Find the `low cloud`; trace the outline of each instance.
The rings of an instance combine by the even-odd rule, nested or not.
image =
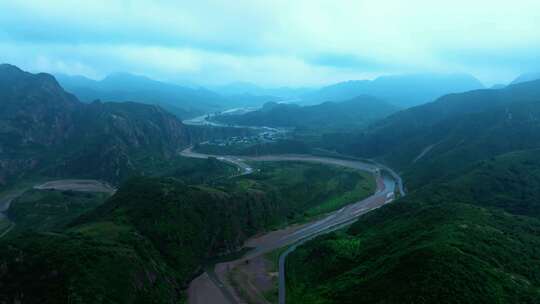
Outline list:
[[[471,1],[459,0],[445,2],[421,0],[401,1],[394,0],[344,1],[308,0],[290,1],[202,1],[183,3],[175,1],[124,0],[94,1],[29,0],[23,1],[5,0],[0,3],[0,60],[16,64],[30,70],[84,75],[97,78],[116,71],[129,71],[161,79],[207,84],[248,81],[266,85],[317,85],[340,80],[364,78],[389,73],[418,72],[469,72],[487,82],[506,82],[521,72],[539,68],[536,54],[540,54],[540,1],[520,0],[496,4],[486,0]]]

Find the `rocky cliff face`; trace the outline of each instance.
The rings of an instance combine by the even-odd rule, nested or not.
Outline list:
[[[72,114],[81,106],[74,96],[62,90],[54,78],[47,74],[34,74],[26,73],[13,66],[7,65],[0,65],[0,114],[1,126],[0,131],[3,148],[15,148],[17,153],[20,148],[30,147],[34,145],[49,146],[62,143],[73,128]]]
[[[172,115],[156,106],[133,103],[107,103],[95,102],[87,105],[79,102],[76,97],[64,91],[52,75],[44,74],[30,74],[10,65],[0,65],[0,186],[29,173],[51,174],[58,176],[80,176],[104,179],[115,183],[137,170],[138,164],[146,158],[169,158],[189,143],[189,136],[184,125]]]

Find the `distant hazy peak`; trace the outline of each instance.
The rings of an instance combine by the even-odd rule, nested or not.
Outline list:
[[[525,73],[518,76],[515,80],[510,83],[512,84],[516,84],[525,82],[532,81],[540,79],[540,72],[534,72],[532,73]]]
[[[24,72],[21,69],[16,66],[10,64],[4,63],[2,64],[0,64],[0,71],[3,72]]]
[[[507,86],[503,84],[495,84],[491,86],[490,89],[503,89]]]
[[[324,101],[340,101],[350,99],[360,95],[370,95],[389,102],[399,107],[404,108],[426,103],[434,100],[441,96],[451,93],[457,93],[484,88],[484,85],[477,79],[471,75],[467,74],[455,74],[418,73],[414,74],[401,74],[381,76],[373,80],[351,80],[338,83],[324,87],[317,91],[303,96],[303,103],[314,104]]]
[[[127,80],[148,81],[157,81],[155,80],[143,75],[134,74],[126,72],[116,72],[110,74],[105,77],[102,81],[113,80],[123,80],[123,81]]]

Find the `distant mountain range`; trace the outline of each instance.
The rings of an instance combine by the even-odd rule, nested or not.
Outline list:
[[[535,72],[537,73],[527,73],[519,75],[516,79],[511,82],[511,84],[516,84],[531,81],[540,79],[540,72]]]
[[[159,105],[182,118],[187,118],[222,109],[227,100],[223,97],[211,91],[201,88],[196,89],[158,81],[142,76],[125,73],[115,73],[99,81],[94,80],[80,76],[75,76],[57,75],[58,81],[67,91],[73,93],[81,100],[85,102],[91,102],[98,99],[105,101],[114,101],[118,102],[131,101]]]
[[[267,102],[281,100],[281,97],[267,95],[245,91],[232,91],[227,94],[219,94],[201,87],[196,88],[177,85],[154,80],[147,77],[125,73],[114,73],[98,81],[81,76],[56,75],[59,83],[68,91],[74,94],[81,100],[88,103],[96,100],[122,102],[129,101],[159,105],[180,118],[185,119],[208,113],[219,111],[236,107],[252,106],[259,106]]]
[[[323,130],[352,129],[363,127],[398,110],[398,108],[388,103],[373,97],[367,96],[359,96],[349,100],[337,102],[325,102],[317,105],[309,106],[300,106],[296,104],[288,104],[268,103],[264,105],[262,109],[240,115],[232,115],[234,114],[214,116],[214,119],[223,123],[238,125],[265,126],[278,127],[290,127]]]
[[[484,88],[483,84],[471,75],[463,74],[408,74],[404,75],[384,76],[371,80],[356,80],[343,82],[328,86],[302,96],[302,102],[308,104],[314,104],[326,101],[340,101],[350,99],[362,95],[369,95],[384,100],[401,108],[405,108],[430,102],[446,94],[463,92],[478,89]]]
[[[311,105],[329,101],[345,101],[359,96],[368,95],[384,100],[400,108],[404,108],[429,102],[445,94],[483,88],[482,84],[472,76],[459,74],[416,74],[389,76],[380,77],[374,80],[354,80],[335,84],[318,89],[314,88],[293,88],[289,87],[269,88],[264,88],[251,83],[239,82],[218,86],[213,86],[208,89],[201,87],[183,86],[154,80],[147,77],[125,73],[114,73],[98,81],[81,76],[56,75],[59,82],[67,91],[76,95],[81,101],[91,102],[97,99],[105,101],[132,101],[159,105],[181,118],[185,119],[204,114],[237,107],[256,107],[268,102],[283,102],[305,104]]]

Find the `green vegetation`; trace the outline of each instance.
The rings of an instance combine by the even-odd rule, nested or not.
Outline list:
[[[346,101],[336,102],[325,102],[321,104],[312,106],[301,106],[294,104],[279,104],[274,102],[270,102],[264,105],[262,109],[240,115],[222,115],[214,117],[218,121],[229,124],[255,126],[286,127],[297,127],[311,129],[336,129],[340,130],[364,127],[369,123],[384,117],[397,110],[396,107],[376,98],[368,96],[359,96]]]
[[[433,202],[449,200],[465,202],[470,204],[501,209],[509,213],[540,218],[540,203],[537,199],[540,195],[540,161],[538,157],[540,150],[531,150],[514,152],[502,155],[478,162],[459,172],[448,176],[440,183],[429,185],[418,190],[426,200]]]
[[[56,191],[29,191],[15,201],[10,214],[17,224],[18,231],[0,243],[0,253],[4,258],[5,266],[0,278],[0,302],[14,302],[22,298],[31,303],[61,303],[70,301],[74,303],[179,303],[185,300],[184,288],[207,264],[229,256],[240,248],[247,237],[282,224],[303,219],[309,210],[322,204],[369,194],[360,191],[372,191],[373,181],[369,175],[342,168],[308,163],[259,163],[261,171],[250,175],[233,178],[225,178],[232,168],[214,159],[198,160],[178,158],[170,167],[152,165],[152,175],[169,175],[175,177],[142,177],[132,178],[121,186],[114,196],[101,205],[99,195]]]
[[[116,194],[103,205],[72,222],[69,229],[52,234],[48,232],[27,234],[7,240],[0,248],[7,262],[6,270],[0,278],[0,297],[1,301],[14,302],[24,293],[29,302],[59,303],[72,301],[76,303],[101,302],[126,303],[178,303],[184,295],[181,291],[200,269],[206,258],[236,250],[247,236],[263,228],[247,212],[250,200],[255,199],[247,193],[230,193],[204,187],[188,186],[179,181],[168,179],[136,178],[123,185]],[[263,197],[256,200],[264,205],[269,205],[269,201]],[[33,284],[28,283],[30,278],[41,277]],[[263,208],[255,210],[261,218]]]
[[[538,303],[540,299],[540,272],[538,254],[540,246],[540,206],[537,201],[540,194],[540,164],[538,158],[540,143],[540,87],[537,81],[511,86],[502,90],[484,90],[446,96],[433,103],[405,110],[376,123],[362,133],[330,135],[325,142],[329,148],[366,157],[378,157],[403,171],[403,177],[410,192],[408,196],[364,216],[345,233],[335,233],[320,237],[301,246],[289,256],[287,267],[288,302],[297,303]]]
[[[107,227],[103,226],[92,230],[75,230],[61,234],[43,233],[24,234],[6,241],[0,248],[0,252],[5,268],[0,280],[0,302],[51,303],[180,303],[181,299],[174,271],[161,258],[159,253],[148,240],[129,227],[111,225]]]
[[[226,146],[211,144],[201,144],[195,145],[195,150],[202,153],[217,155],[259,155],[282,154],[306,154],[310,153],[310,147],[303,141],[291,139],[286,139],[282,140],[279,140],[275,142],[251,144],[244,144],[224,145]]]
[[[297,249],[289,258],[287,268],[288,299],[290,303],[535,303],[540,299],[540,286],[537,250],[540,245],[539,220],[516,217],[504,213],[457,203],[426,205],[409,200],[398,203],[368,215],[353,225],[345,236],[334,234],[321,237]]]
[[[364,216],[345,233],[322,236],[301,246],[289,256],[287,267],[288,300],[293,303],[537,303],[540,299],[540,261],[537,256],[540,245],[540,215],[537,201],[540,179],[537,149],[507,154],[471,165],[466,169],[420,188],[404,198]]]
[[[157,106],[130,102],[120,103],[110,103],[94,102],[87,104],[79,102],[74,96],[64,91],[52,76],[47,74],[31,74],[9,65],[0,65],[0,155],[0,191],[15,184],[30,178],[44,176],[51,178],[71,177],[99,179],[118,184],[135,174],[139,174],[141,166],[170,159],[177,155],[178,150],[190,144],[190,136],[185,126],[175,117]]]
[[[328,134],[323,137],[322,146],[332,150],[369,158],[378,158],[403,172],[403,177],[409,188],[416,188],[445,174],[459,171],[474,162],[504,153],[540,147],[540,80],[511,86],[501,90],[481,90],[445,96],[431,103],[401,111],[375,123],[362,132],[353,132]]]
[[[0,235],[2,235],[11,227],[12,223],[10,220],[3,216],[0,216]]]
[[[368,173],[341,167],[302,162],[259,162],[254,164],[256,168],[260,170],[251,175],[241,177],[235,180],[236,187],[269,193],[273,193],[282,206],[281,212],[287,219],[287,223],[302,222],[338,209],[346,205],[364,198],[372,194],[375,190],[375,182],[373,177]]]
[[[50,75],[25,73],[12,66],[0,66],[0,187],[13,186],[34,176],[99,178],[122,185],[116,194],[104,202],[105,195],[54,191],[28,191],[16,200],[8,214],[15,223],[15,232],[0,240],[0,303],[184,303],[186,284],[208,264],[236,255],[246,238],[260,232],[317,217],[372,194],[376,184],[368,174],[341,168],[300,162],[257,163],[253,174],[229,178],[236,169],[215,159],[201,160],[178,158],[178,151],[194,140],[250,131],[226,129],[195,129],[191,132],[176,118],[156,106],[127,103],[81,103],[62,89]],[[408,196],[367,214],[348,229],[316,238],[299,247],[287,260],[287,280],[289,303],[540,303],[540,159],[540,81],[508,86],[500,90],[482,90],[446,96],[432,103],[396,113],[358,132],[349,129],[365,127],[367,123],[383,115],[378,99],[364,97],[344,103],[328,103],[311,107],[269,104],[264,109],[234,118],[252,124],[295,126],[292,139],[268,144],[224,147],[208,145],[196,147],[209,153],[241,154],[308,153],[316,146],[329,153],[378,158],[402,171],[410,192]],[[275,264],[279,251],[267,255]],[[0,230],[8,229],[8,221],[2,220]],[[275,290],[265,296],[274,301]]]
[[[67,224],[84,213],[94,209],[94,208],[103,203],[109,194],[66,191],[29,190],[12,202],[8,213],[8,217],[17,224],[16,231],[30,230],[43,231],[63,230]]]
[[[152,163],[148,163],[141,166],[141,175],[144,175],[156,177],[173,177],[180,180],[188,184],[198,184],[205,183],[229,177],[237,172],[237,169],[234,165],[220,161],[215,158],[202,159],[182,157],[175,157],[169,160],[162,160]]]

